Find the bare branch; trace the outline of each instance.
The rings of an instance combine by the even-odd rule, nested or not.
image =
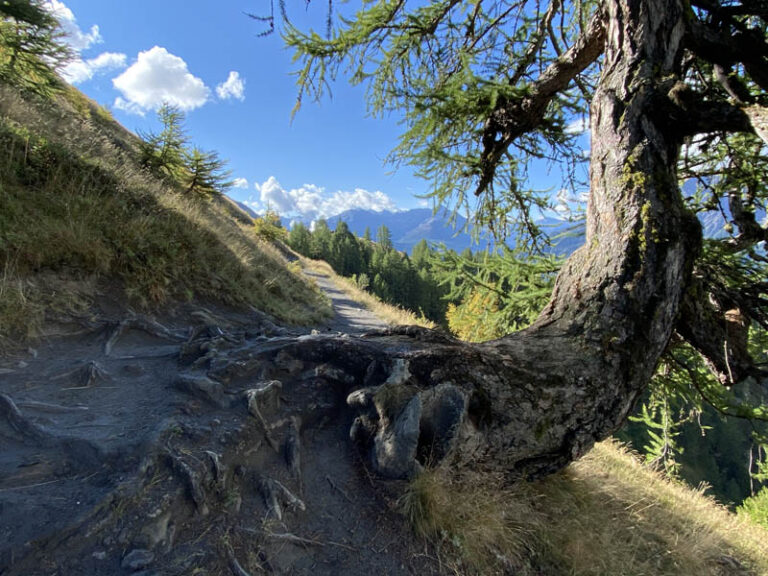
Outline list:
[[[605,37],[605,28],[602,14],[598,12],[593,17],[587,29],[578,39],[574,45],[553,62],[529,88],[527,94],[513,100],[500,99],[486,123],[482,139],[483,149],[480,178],[475,194],[479,195],[487,190],[493,180],[497,165],[513,141],[524,133],[534,130],[542,123],[547,107],[557,93],[565,89],[574,78],[596,60],[602,54]]]
[[[722,384],[730,386],[751,374],[754,368],[754,364],[747,350],[747,334],[749,325],[739,309],[723,310],[711,295],[707,293],[702,278],[693,278],[691,286],[682,304],[677,325],[677,330],[683,338],[701,353],[711,371]]]

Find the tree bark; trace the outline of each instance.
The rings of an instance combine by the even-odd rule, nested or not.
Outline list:
[[[567,261],[557,280],[551,301],[536,323],[526,330],[485,344],[466,344],[413,327],[366,339],[308,339],[278,353],[305,362],[326,362],[341,368],[348,376],[349,404],[359,412],[351,434],[368,449],[374,468],[384,475],[408,477],[424,463],[501,469],[514,476],[532,477],[555,471],[586,452],[597,441],[611,434],[622,424],[648,382],[670,338],[701,239],[699,224],[684,209],[675,171],[682,137],[652,103],[664,98],[678,79],[685,24],[682,0],[611,0],[604,2],[605,38],[603,73],[591,110],[592,156],[586,244]]]

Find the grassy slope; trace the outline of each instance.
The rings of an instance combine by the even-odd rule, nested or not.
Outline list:
[[[667,480],[640,462],[638,458],[613,441],[605,441],[562,472],[538,482],[506,486],[502,482],[472,471],[459,479],[448,480],[439,472],[429,472],[413,482],[401,505],[418,531],[437,542],[446,563],[458,573],[501,574],[505,566],[518,574],[631,575],[683,575],[768,574],[768,531],[718,505],[713,499],[681,482]]]
[[[287,268],[279,253],[253,235],[251,219],[225,197],[208,202],[183,197],[140,170],[136,160],[137,137],[112,120],[109,114],[71,87],[52,100],[20,95],[15,89],[0,85],[0,341],[32,336],[42,328],[45,311],[77,311],[88,306],[103,288],[116,286],[132,307],[149,308],[197,298],[212,299],[233,304],[250,304],[286,322],[313,322],[329,313],[325,299],[296,272]]]

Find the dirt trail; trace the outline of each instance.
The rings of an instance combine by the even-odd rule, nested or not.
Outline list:
[[[356,335],[389,327],[388,323],[364,308],[362,304],[351,299],[347,294],[337,287],[331,278],[321,272],[305,269],[304,274],[314,281],[330,298],[335,315],[327,324],[322,327],[325,331],[334,331]]]
[[[0,358],[0,575],[217,574],[439,574],[439,565],[413,536],[395,509],[402,483],[373,478],[348,436],[353,417],[344,404],[348,393],[362,384],[330,367],[313,365],[290,355],[291,343],[308,338],[333,345],[333,337],[277,327],[260,313],[185,306],[159,320],[129,313],[96,316],[42,341],[22,355]],[[326,276],[312,275],[331,298],[337,314],[321,331],[357,334],[386,325],[334,287]]]

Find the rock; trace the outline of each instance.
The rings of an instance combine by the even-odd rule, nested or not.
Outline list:
[[[382,426],[375,439],[372,454],[373,466],[378,473],[391,478],[410,478],[420,468],[416,459],[419,438],[420,422],[422,407],[421,399],[418,395],[414,395],[392,424]]]
[[[207,351],[203,346],[204,342],[199,340],[195,340],[193,336],[190,340],[180,346],[179,355],[179,363],[183,366],[188,366],[192,364],[197,360],[205,355]]]
[[[402,359],[396,359],[390,370],[389,376],[386,381],[387,384],[402,384],[408,381],[411,377],[409,366],[406,360]]]
[[[168,538],[168,529],[171,518],[171,512],[167,512],[154,521],[144,526],[141,532],[142,541],[135,544],[144,544],[150,549],[152,549],[162,542],[166,542]]]
[[[155,556],[151,551],[144,549],[134,549],[125,556],[120,566],[124,569],[129,569],[135,572],[143,569],[153,562]]]
[[[301,373],[304,368],[304,362],[297,358],[289,352],[284,350],[281,350],[274,359],[273,362],[276,367],[286,371],[292,376],[294,376]],[[298,342],[304,339],[316,338],[316,337],[305,335],[297,338]]]
[[[379,360],[374,360],[367,366],[363,381],[363,386],[365,387],[378,386],[386,380],[388,376],[388,372],[386,363]]]
[[[351,441],[362,444],[363,446],[367,445],[375,434],[376,429],[375,424],[371,419],[364,415],[362,415],[355,418],[349,430],[349,437]]]
[[[174,471],[185,483],[190,496],[194,503],[199,513],[203,516],[207,516],[209,511],[206,501],[206,496],[200,474],[188,464],[180,457],[169,451],[166,454],[170,466]]]
[[[199,375],[180,374],[174,383],[175,387],[181,391],[203,400],[218,407],[226,407],[230,404],[225,398],[223,385],[205,376]]]
[[[303,376],[303,380],[309,377],[319,378],[344,383],[350,385],[355,384],[355,377],[336,367],[326,364],[320,364]]]

